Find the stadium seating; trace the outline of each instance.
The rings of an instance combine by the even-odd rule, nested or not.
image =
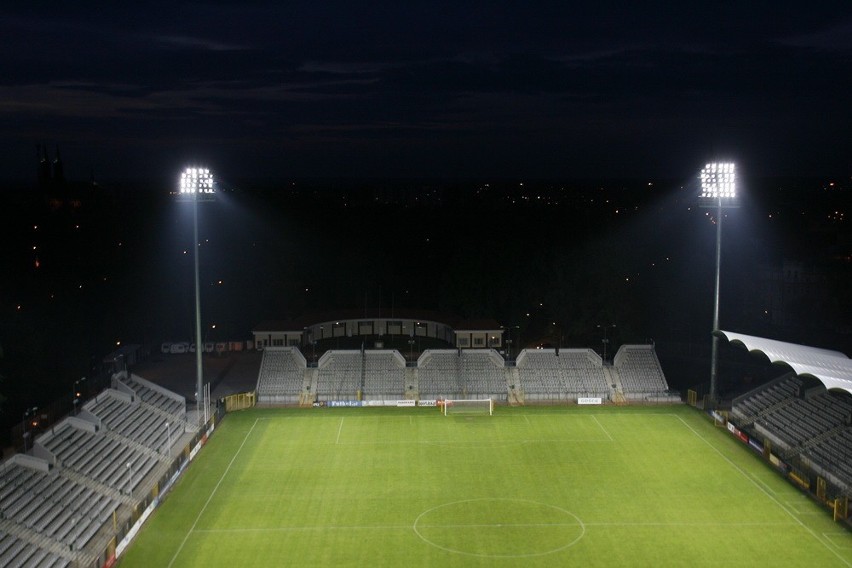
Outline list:
[[[15,524],[21,530],[26,530],[39,537],[45,542],[44,556],[33,550],[24,551],[25,547],[0,548],[0,565],[16,565],[22,552],[51,565],[65,566],[63,559],[49,553],[51,546],[61,545],[61,550],[73,551],[82,548],[111,516],[118,504],[113,498],[77,482],[56,469],[50,471],[47,463],[28,456],[15,456],[0,468],[0,517]],[[3,538],[0,543],[9,544],[9,539]]]
[[[505,362],[501,356],[493,349],[483,349],[481,350],[463,350],[459,359],[459,378],[463,391],[462,398],[490,398],[504,402],[507,398],[507,384]]]
[[[427,399],[450,398],[464,398],[464,389],[460,379],[460,369],[461,363],[458,349],[442,350],[425,350],[418,360],[418,372],[419,394],[421,398]]]
[[[732,406],[732,416],[740,425],[744,426],[752,423],[760,416],[768,411],[797,397],[802,386],[802,381],[791,372],[790,372],[746,394],[734,399]]]
[[[826,475],[834,478],[836,484],[852,489],[852,397],[828,391],[821,385],[806,388],[805,382],[791,372],[734,400],[730,418],[741,427],[753,429],[757,434],[770,440],[786,459],[792,459],[799,455]]]
[[[600,357],[590,349],[561,349],[557,352],[553,349],[539,349],[535,350],[523,350],[519,355],[516,363],[521,388],[524,392],[525,399],[532,401],[562,401],[571,400],[581,397],[592,397],[609,398],[611,390],[605,379]]]
[[[185,429],[185,422],[178,414],[172,415],[166,414],[155,406],[130,401],[119,391],[108,389],[85,405],[84,409],[98,418],[104,426],[118,435],[160,453],[166,453],[169,440],[176,440]],[[155,404],[162,404],[165,408],[174,409],[170,401],[151,401]]]
[[[364,356],[360,350],[329,350],[319,359],[316,386],[316,395],[322,400],[355,400],[363,390],[364,366]]]
[[[66,419],[50,431],[39,437],[36,442],[39,448],[51,457],[54,465],[69,469],[95,481],[104,486],[125,493],[133,491],[158,463],[157,455],[136,446],[118,436],[110,436],[107,429],[100,429],[94,432],[81,426],[80,421],[75,419]]]
[[[63,568],[71,565],[71,560],[57,555],[0,529],[0,566],[26,566],[52,568]]]
[[[813,462],[821,464],[839,478],[840,483],[846,484],[847,487],[852,487],[852,427],[842,427],[817,440],[802,453]]]
[[[459,398],[490,398],[507,401],[512,384],[530,401],[566,401],[584,397],[611,399],[612,389],[607,375],[613,368],[604,369],[602,359],[592,349],[524,350],[519,354],[515,368],[509,370],[500,354],[492,349],[430,349],[423,352],[412,370],[410,381],[420,399]],[[258,377],[257,390],[259,403],[297,403],[305,392],[311,392],[321,401],[362,399],[367,400],[393,400],[407,396],[405,359],[396,350],[329,350],[320,358],[314,375],[309,375],[304,358],[296,347],[265,349]],[[634,400],[680,400],[667,393],[668,386],[652,347],[639,345],[620,350],[616,358],[625,391]]]
[[[638,401],[664,396],[669,388],[653,346],[649,345],[622,345],[613,359],[613,368],[617,371],[622,390],[627,400]]]
[[[167,414],[173,415],[177,418],[185,418],[186,403],[184,398],[166,390],[135,375],[132,374],[126,377],[118,376],[115,381],[129,388],[134,395],[143,402]]]
[[[115,510],[134,501],[131,494],[150,488],[152,472],[167,465],[168,441],[178,442],[186,428],[186,406],[182,397],[139,377],[122,372],[112,377],[112,386],[82,406],[76,416],[67,417],[34,439],[30,454],[18,454],[0,465],[0,566],[52,566],[93,565],[95,558],[85,548],[103,528],[111,523]]]
[[[365,368],[363,390],[363,399],[368,400],[393,400],[403,398],[405,393],[405,360],[397,350],[371,350],[365,351],[364,362]]]
[[[298,349],[294,347],[269,347],[264,350],[256,390],[258,401],[262,403],[277,403],[284,404],[298,402],[301,391],[304,387],[306,365],[306,360]]]

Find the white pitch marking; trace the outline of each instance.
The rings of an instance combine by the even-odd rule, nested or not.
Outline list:
[[[411,530],[411,525],[331,525],[327,526],[257,527],[240,527],[220,529],[199,529],[193,532],[200,533],[229,533],[323,531],[352,530]],[[725,522],[629,522],[600,522],[598,523],[583,523],[588,527],[691,527],[700,526],[704,527],[727,526],[757,527],[766,526],[796,526],[795,522],[782,522],[774,523],[756,522],[752,523],[748,522],[735,523]],[[464,524],[439,524],[417,525],[421,528],[491,528],[496,527],[519,528],[571,527],[580,525],[576,522],[568,523],[522,523]],[[845,535],[847,533],[832,533]]]
[[[246,435],[240,446],[234,455],[202,508],[196,518],[168,565],[168,568],[172,566],[185,545],[189,537],[195,529],[201,517],[212,500],[218,489],[242,450],[249,437],[257,424],[257,418]]]
[[[328,526],[303,526],[281,527],[242,527],[222,529],[200,529],[194,532],[201,533],[249,533],[282,532],[317,531],[352,530],[411,530],[410,525],[343,525],[339,526],[333,525]]]
[[[844,558],[833,548],[823,540],[809,527],[805,524],[773,495],[768,492],[762,485],[756,481],[741,468],[688,424],[681,416],[675,415],[681,422],[685,426],[695,435],[707,445],[757,488],[762,492],[798,524],[809,533],[828,550],[832,552],[844,565],[852,567],[852,563]]]
[[[339,426],[335,443],[336,445],[339,444],[340,437],[343,425],[344,419],[344,417],[341,417]]]
[[[835,542],[834,537],[840,535],[842,540],[846,540],[848,543],[848,532],[823,532],[823,536],[834,546],[841,549],[848,550],[852,549],[852,544],[844,546]]]
[[[614,441],[614,440],[610,434],[599,421],[595,415],[591,415],[593,419],[600,428],[606,435],[610,442]]]

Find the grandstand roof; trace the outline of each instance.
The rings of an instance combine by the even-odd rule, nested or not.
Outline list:
[[[852,395],[852,360],[841,352],[796,344],[720,330],[719,335],[726,338],[732,343],[740,344],[750,351],[764,354],[772,363],[788,365],[797,375],[806,375],[819,380],[829,389],[844,390]]]

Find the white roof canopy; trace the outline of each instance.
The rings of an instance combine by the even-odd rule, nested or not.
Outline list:
[[[799,375],[807,375],[819,380],[829,389],[836,389],[845,391],[852,394],[852,360],[841,352],[806,346],[726,331],[719,330],[719,335],[726,338],[731,342],[744,346],[748,351],[762,353],[774,364],[783,364],[788,366]]]

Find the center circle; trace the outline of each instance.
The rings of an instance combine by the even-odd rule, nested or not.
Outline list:
[[[446,503],[427,509],[414,520],[413,530],[423,541],[435,547],[448,552],[480,557],[505,558],[518,558],[548,555],[575,545],[585,535],[585,526],[581,519],[569,511],[556,506],[529,500],[506,498],[477,498]]]

